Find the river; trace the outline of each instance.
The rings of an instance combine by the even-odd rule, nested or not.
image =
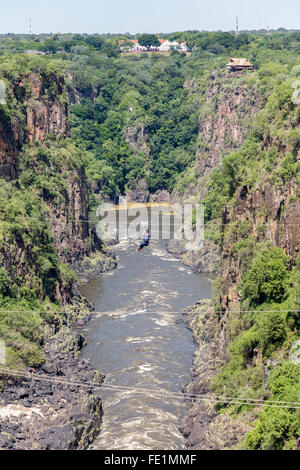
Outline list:
[[[179,423],[189,406],[184,400],[166,396],[164,391],[179,392],[190,379],[195,348],[191,333],[180,320],[182,309],[202,298],[209,298],[211,294],[211,280],[208,276],[195,274],[167,252],[161,241],[154,241],[140,253],[136,252],[134,243],[125,240],[114,247],[118,260],[118,267],[114,271],[103,274],[82,288],[80,292],[95,304],[95,312],[92,319],[84,329],[84,335],[87,341],[83,354],[95,368],[105,373],[106,377],[105,383],[127,388],[123,390],[101,390],[100,394],[103,401],[104,416],[102,430],[92,448],[109,450],[113,449],[128,450],[146,449],[151,450],[179,450],[184,448],[184,439],[178,430]],[[146,394],[140,393],[139,389],[151,390]]]

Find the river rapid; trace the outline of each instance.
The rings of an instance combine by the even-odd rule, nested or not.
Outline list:
[[[81,289],[82,294],[95,304],[95,312],[92,319],[84,328],[84,335],[88,343],[82,355],[90,359],[92,366],[106,374],[105,383],[125,388],[121,390],[101,389],[100,394],[103,401],[104,416],[102,430],[91,448],[110,450],[116,449],[125,450],[147,449],[152,450],[179,450],[184,448],[184,439],[178,429],[181,419],[187,412],[189,405],[184,400],[167,396],[168,392],[180,392],[191,377],[193,358],[195,347],[191,333],[182,322],[180,312],[187,306],[202,298],[210,298],[212,279],[207,275],[197,275],[167,252],[162,241],[154,241],[140,253],[136,253],[136,244],[132,241],[124,240],[114,247],[118,260],[118,267],[114,271],[102,274]],[[140,393],[140,389],[147,389],[148,393]]]

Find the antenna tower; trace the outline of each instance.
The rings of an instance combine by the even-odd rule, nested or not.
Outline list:
[[[236,39],[238,39],[239,35],[239,23],[238,16],[236,16],[236,34],[235,32],[236,36]]]

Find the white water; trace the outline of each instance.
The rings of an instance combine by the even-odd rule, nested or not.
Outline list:
[[[93,366],[106,374],[106,383],[128,387],[131,391],[100,390],[100,395],[103,401],[104,415],[102,431],[92,447],[98,449],[126,449],[175,450],[184,448],[184,439],[178,430],[180,420],[186,412],[189,405],[182,400],[166,397],[163,391],[180,392],[190,378],[195,347],[191,333],[180,320],[180,313],[183,308],[211,295],[211,280],[204,276],[196,275],[168,253],[160,242],[153,242],[140,253],[136,253],[134,244],[124,241],[115,248],[119,263],[118,268],[113,272],[103,274],[82,289],[82,294],[95,303],[95,310],[99,311],[87,325],[84,332],[88,344],[83,354],[89,358]],[[153,393],[141,394],[137,389],[153,389]],[[158,397],[157,390],[162,392]]]

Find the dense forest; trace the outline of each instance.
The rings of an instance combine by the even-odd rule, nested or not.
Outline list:
[[[60,220],[61,236],[81,239],[79,254],[81,258],[104,248],[95,242],[92,229],[79,222],[102,201],[116,201],[143,181],[150,194],[162,189],[169,191],[173,200],[204,202],[208,241],[221,253],[215,290],[215,310],[221,330],[225,332],[228,360],[211,381],[210,390],[218,395],[296,402],[300,399],[299,327],[300,265],[298,226],[299,203],[300,106],[294,98],[300,82],[300,32],[281,29],[276,31],[242,32],[237,40],[233,33],[181,32],[161,36],[173,40],[186,40],[191,52],[121,54],[118,41],[136,38],[124,35],[0,35],[0,77],[6,85],[6,100],[0,104],[1,157],[0,244],[0,332],[9,345],[9,366],[39,366],[43,361],[43,324],[59,321],[60,306],[71,302],[77,278],[72,268],[75,257],[71,256],[68,243],[63,249],[58,248],[56,219]],[[218,405],[218,411],[247,421],[251,428],[238,446],[245,449],[295,449],[299,444],[300,419],[298,410],[287,408],[252,408],[246,405],[225,405]],[[255,67],[254,71],[231,73],[225,67],[230,57],[246,57]],[[84,208],[78,221],[70,208],[74,181],[80,188]],[[42,137],[39,121],[42,106],[55,116]],[[236,133],[222,132],[235,127]],[[240,101],[232,102],[232,96],[238,96]],[[232,122],[234,112],[239,122]],[[40,82],[38,88],[32,77]]]

